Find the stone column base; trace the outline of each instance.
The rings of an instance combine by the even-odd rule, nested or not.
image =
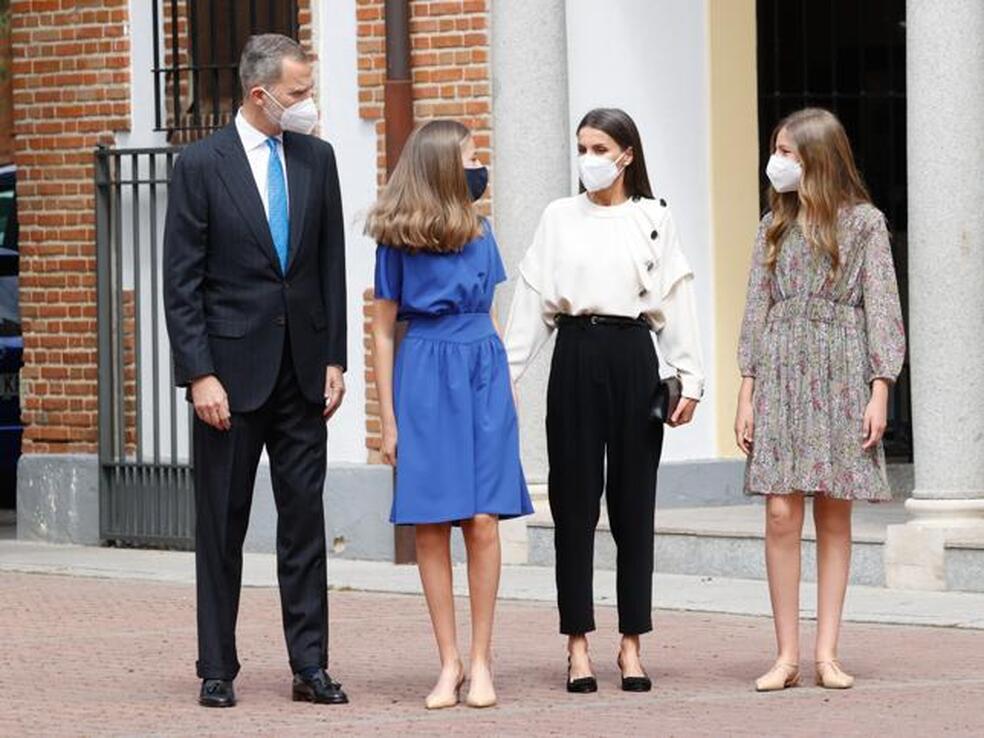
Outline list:
[[[949,544],[958,543],[984,544],[984,498],[968,499],[933,499],[911,498],[906,503],[906,508],[914,517],[907,524],[887,526],[884,555],[886,586],[890,588],[922,590],[947,590],[946,551]]]
[[[89,545],[100,544],[99,525],[99,458],[93,454],[25,454],[19,459],[17,483],[17,535],[20,540]]]

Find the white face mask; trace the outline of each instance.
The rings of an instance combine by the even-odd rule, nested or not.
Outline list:
[[[266,89],[261,88],[274,103],[280,108],[281,112],[279,119],[275,118],[268,110],[267,115],[284,130],[290,131],[307,135],[313,131],[318,121],[318,111],[312,97],[308,97],[286,108]]]
[[[578,159],[579,177],[587,192],[594,192],[606,189],[612,185],[618,177],[622,170],[617,163],[625,153],[624,151],[620,156],[613,160],[606,157],[594,154],[582,154]]]
[[[802,176],[802,166],[789,157],[773,154],[769,159],[766,169],[766,173],[774,189],[780,193],[792,192],[798,190]]]

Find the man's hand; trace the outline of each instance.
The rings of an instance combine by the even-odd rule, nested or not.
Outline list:
[[[325,420],[330,419],[341,405],[345,392],[345,387],[344,376],[341,367],[333,365],[329,365],[326,370],[325,389],[325,404],[323,414]]]
[[[191,386],[191,392],[194,409],[198,418],[210,426],[223,431],[229,430],[231,426],[231,418],[227,394],[218,378],[213,375],[207,375],[193,380]]]

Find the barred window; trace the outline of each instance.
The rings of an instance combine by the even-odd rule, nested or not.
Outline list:
[[[296,39],[298,34],[298,15],[297,0],[152,0],[155,9],[154,40],[154,88],[156,111],[156,130],[167,132],[169,140],[175,143],[196,138],[229,122],[242,101],[238,76],[238,63],[241,50],[249,36],[258,33],[277,32]]]

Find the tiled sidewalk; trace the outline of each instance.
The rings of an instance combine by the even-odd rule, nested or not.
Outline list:
[[[772,645],[771,623],[767,618],[660,611],[656,615],[657,631],[644,641],[644,655],[657,687],[648,695],[625,695],[616,689],[614,610],[598,608],[599,631],[591,645],[602,689],[597,695],[569,695],[563,691],[563,641],[556,634],[555,611],[550,603],[502,601],[496,631],[496,679],[501,705],[483,712],[461,707],[427,714],[420,704],[435,674],[436,659],[423,599],[418,596],[337,591],[331,594],[333,676],[343,681],[353,703],[346,707],[326,707],[291,703],[276,589],[265,587],[244,589],[239,632],[243,671],[236,683],[241,705],[231,710],[205,710],[195,704],[193,587],[186,583],[0,572],[0,736],[121,735],[199,736],[486,735],[723,736],[984,736],[984,632],[972,629],[847,624],[841,646],[845,667],[858,675],[858,687],[842,694],[807,686],[772,695],[754,694],[750,681],[768,666]],[[808,663],[813,623],[804,623],[804,664]],[[467,604],[460,601],[459,621],[467,626]]]

